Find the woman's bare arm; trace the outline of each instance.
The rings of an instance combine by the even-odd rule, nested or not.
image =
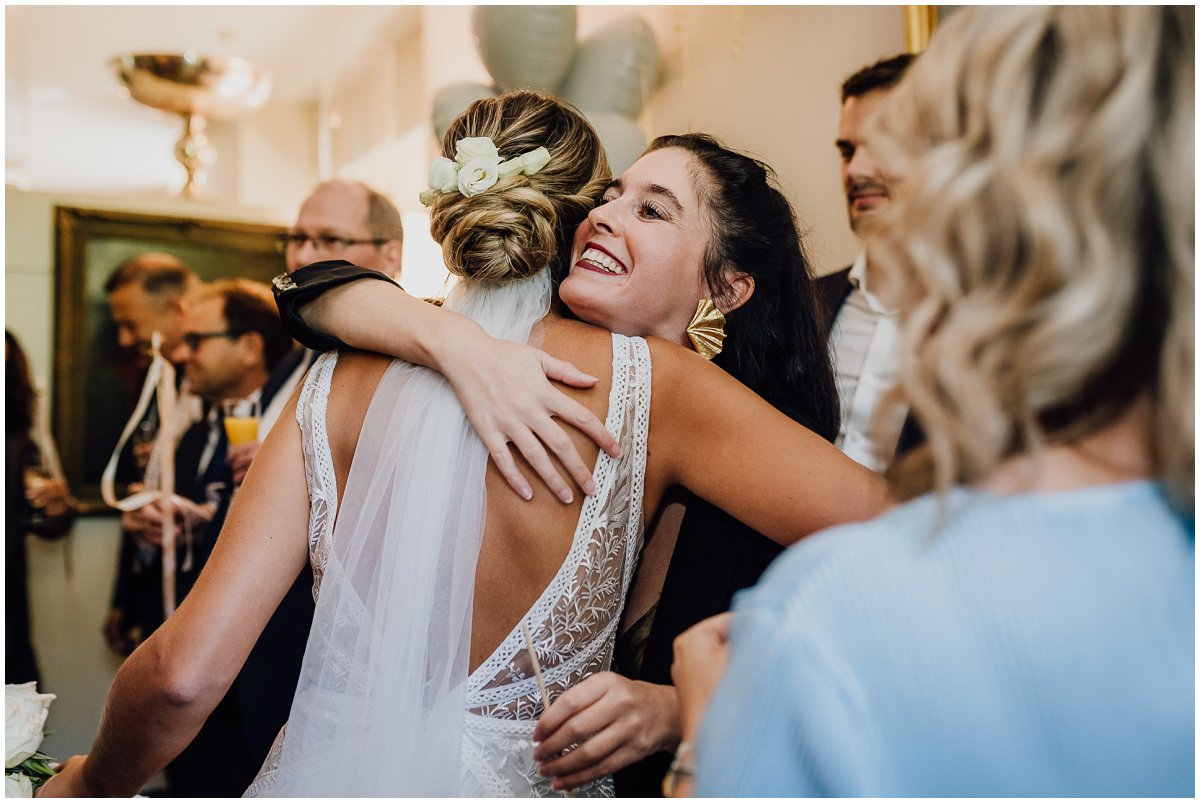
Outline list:
[[[680,484],[780,544],[791,544],[803,536],[842,523],[871,518],[887,506],[887,487],[883,478],[850,459],[830,443],[787,417],[727,374],[691,352],[662,341],[652,340],[653,396],[649,445],[667,484]]]
[[[493,339],[470,319],[411,297],[396,284],[378,281],[355,281],[330,289],[305,305],[301,314],[306,324],[319,331],[332,334],[350,346],[394,356],[435,369],[447,377],[475,430],[509,485],[524,498],[531,498],[532,490],[518,468],[507,445],[512,442],[555,495],[568,502],[572,491],[551,461],[547,449],[556,456],[585,493],[593,491],[592,474],[555,418],[579,429],[610,454],[617,455],[616,440],[593,413],[554,387],[548,379],[587,389],[597,381],[565,361],[556,359],[533,347]]]
[[[651,472],[658,472],[659,485],[680,484],[780,543],[789,544],[816,530],[878,514],[885,505],[886,486],[882,478],[850,459],[831,444],[791,420],[715,366],[676,345],[651,340],[653,375],[650,436]],[[555,789],[570,788],[615,771],[655,751],[676,747],[690,710],[682,710],[671,686],[643,683],[600,672],[562,694],[543,715],[534,734],[539,771],[554,778]]]
[[[231,685],[262,630],[307,560],[308,501],[299,429],[294,423],[295,397],[279,419],[289,425],[273,427],[233,504],[225,525],[199,580],[178,609],[122,666],[109,693],[97,738],[90,755],[73,759],[41,789],[41,795],[100,796],[132,796],[188,744]]]

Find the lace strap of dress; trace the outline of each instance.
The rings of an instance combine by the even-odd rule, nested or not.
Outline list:
[[[328,436],[326,416],[332,378],[337,360],[337,351],[329,351],[319,356],[308,372],[297,400],[296,419],[301,431],[305,473],[310,502],[310,515],[308,535],[309,551],[314,577],[313,596],[317,597],[328,552],[328,541],[336,518],[337,498],[336,478]]]
[[[649,352],[643,339],[613,335],[612,383],[605,426],[618,437],[623,456],[617,460],[601,452],[595,468],[596,491],[585,499],[569,550],[561,567],[522,620],[529,625],[546,684],[552,697],[589,674],[608,666],[612,643],[641,543],[641,518],[651,391]],[[531,674],[524,640],[519,624],[469,678],[470,706],[475,713],[490,717],[528,719],[537,715],[541,708],[536,682]]]

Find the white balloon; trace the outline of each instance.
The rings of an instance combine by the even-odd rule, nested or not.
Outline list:
[[[575,53],[577,13],[575,6],[476,6],[473,13],[473,28],[482,61],[501,90],[508,91],[525,88],[552,93],[557,89]]]
[[[653,32],[648,24],[638,16],[628,16],[614,20],[581,43],[564,80],[561,95],[582,110],[613,112],[633,119],[640,114],[645,99],[656,86],[659,78],[659,53]]]
[[[646,146],[647,140],[637,123],[631,118],[609,112],[584,112],[586,116],[597,132],[606,152],[612,174],[617,177],[628,168],[640,157]]]
[[[456,117],[464,111],[473,102],[480,99],[494,97],[498,94],[495,88],[475,83],[463,82],[449,85],[441,89],[434,95],[432,103],[432,117],[434,129],[439,143],[443,138],[447,129]]]

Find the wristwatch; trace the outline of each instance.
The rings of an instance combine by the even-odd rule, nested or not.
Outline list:
[[[663,780],[662,789],[664,797],[675,797],[680,780],[693,778],[695,773],[694,752],[692,744],[683,740],[676,749],[675,756]]]

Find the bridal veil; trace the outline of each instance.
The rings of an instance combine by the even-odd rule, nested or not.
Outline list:
[[[468,676],[474,580],[485,515],[485,474],[488,456],[445,379],[434,371],[398,361],[387,368],[368,409],[328,546],[313,624],[288,726],[281,742],[273,796],[456,796],[463,787],[462,747],[465,689]],[[494,337],[526,343],[533,326],[547,313],[552,293],[548,268],[533,277],[497,286],[461,281],[444,305],[473,319]]]

